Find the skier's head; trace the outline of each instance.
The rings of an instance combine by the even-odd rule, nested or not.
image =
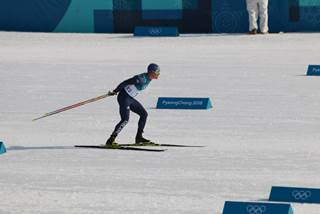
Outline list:
[[[157,64],[153,63],[152,63],[148,65],[147,70],[148,75],[150,79],[158,79],[158,78],[160,74],[160,68]]]

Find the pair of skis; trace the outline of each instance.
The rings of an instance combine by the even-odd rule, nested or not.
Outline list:
[[[90,145],[76,145],[75,147],[85,148],[106,149],[130,150],[141,151],[158,152],[162,152],[167,150],[165,149],[160,149],[140,148],[144,146],[153,147],[204,147],[202,146],[193,146],[187,145],[167,144],[160,144],[149,142],[151,143],[143,144],[120,144],[117,148],[107,147],[103,145],[98,146]],[[76,103],[72,105],[61,108],[44,114],[41,116],[33,119],[33,121],[35,121],[44,118],[75,108],[106,98],[115,95],[115,94],[111,92],[106,93],[108,94],[103,94],[103,95],[86,100]]]
[[[163,152],[167,150],[168,149],[160,149],[142,148],[143,147],[184,147],[204,147],[202,146],[193,146],[189,145],[173,144],[163,144],[151,143],[149,144],[119,144],[119,147],[114,147],[116,148],[111,147],[107,147],[104,145],[75,145],[75,147],[82,148],[102,149],[108,149],[127,150],[141,151],[154,152]]]

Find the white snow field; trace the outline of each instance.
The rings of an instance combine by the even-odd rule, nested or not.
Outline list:
[[[57,34],[0,32],[0,140],[6,144],[7,153],[0,155],[0,214],[30,213],[53,214],[65,213],[72,214],[143,214],[221,214],[225,200],[248,201],[267,201],[272,185],[320,188],[320,77],[305,76],[308,64],[320,64],[320,33],[306,34],[301,33],[258,35],[185,35],[175,38],[135,38],[130,35],[114,34]],[[99,145],[105,143],[119,119],[116,97],[107,98],[90,104],[33,122],[32,119],[59,108],[101,95],[114,88],[122,81],[136,74],[143,73],[149,62],[157,62],[161,67],[160,79],[154,81],[137,98],[146,108],[149,114],[144,136],[160,143],[203,145],[205,148],[169,148],[164,153],[73,148],[75,144]],[[214,108],[207,110],[159,110],[155,108],[159,96],[182,97],[210,97]],[[128,124],[117,139],[119,143],[133,143],[137,127],[138,116],[132,113]],[[320,204],[293,204],[294,214],[320,214]]]

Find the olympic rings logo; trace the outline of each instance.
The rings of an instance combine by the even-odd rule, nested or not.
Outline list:
[[[262,205],[249,205],[246,207],[246,211],[250,214],[262,214],[266,212],[267,208],[266,206]]]
[[[311,197],[312,194],[311,191],[295,190],[292,193],[293,198],[295,198],[297,200],[306,200]]]
[[[155,28],[151,28],[149,31],[150,34],[153,35],[158,35],[163,31],[161,30],[163,29],[159,28],[153,27]]]

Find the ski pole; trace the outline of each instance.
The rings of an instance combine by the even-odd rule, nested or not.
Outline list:
[[[109,96],[112,96],[112,94],[108,93],[97,97],[86,100],[72,105],[58,109],[54,111],[46,113],[40,117],[34,119],[31,121],[35,121],[52,115],[57,114],[61,112],[69,110],[83,105],[103,99]]]

